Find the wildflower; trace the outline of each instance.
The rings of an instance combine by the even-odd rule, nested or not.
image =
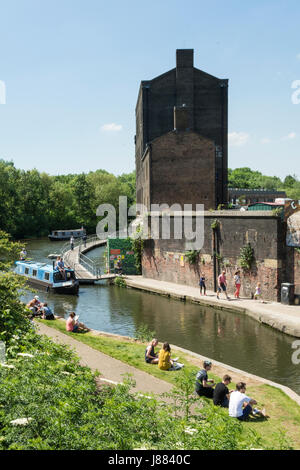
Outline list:
[[[10,364],[2,363],[0,363],[1,366],[6,368],[13,369],[16,367]]]
[[[31,354],[27,353],[18,353],[17,356],[27,357],[31,358],[35,357]]]
[[[188,426],[186,427],[185,427],[184,431],[187,435],[188,434],[192,435],[197,432],[197,429],[194,429]]]
[[[10,421],[10,424],[15,425],[13,426],[22,425],[24,426],[30,423],[30,420],[31,422],[33,418],[29,418],[31,417],[27,418],[20,418]]]

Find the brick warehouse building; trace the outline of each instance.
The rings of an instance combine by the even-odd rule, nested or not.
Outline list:
[[[169,71],[151,80],[141,82],[136,108],[136,150],[135,154],[136,164],[137,203],[143,203],[149,210],[151,204],[192,204],[203,203],[206,209],[214,209],[221,203],[227,202],[227,179],[228,159],[227,155],[228,117],[228,80],[215,77],[195,68],[193,62],[194,51],[190,49],[176,50],[176,68]]]
[[[198,286],[200,272],[205,272],[208,289],[215,289],[220,270],[225,267],[227,272],[230,292],[234,289],[233,276],[240,262],[241,250],[250,244],[254,252],[254,260],[249,271],[242,270],[242,295],[249,297],[253,294],[257,282],[261,282],[264,299],[279,301],[281,282],[295,283],[295,292],[300,300],[300,254],[296,248],[286,245],[286,222],[271,211],[256,212],[222,211],[213,211],[220,203],[227,202],[227,138],[228,80],[221,80],[193,67],[193,50],[176,50],[176,68],[149,81],[141,81],[136,110],[136,171],[137,203],[143,203],[147,208],[146,218],[152,217],[148,212],[151,204],[192,204],[203,203],[205,207],[204,218],[204,244],[198,255],[195,263],[190,264],[185,254],[189,249],[189,241],[184,237],[178,240],[174,235],[175,212],[170,213],[170,237],[145,240],[142,262],[143,276],[169,282]],[[212,229],[216,221],[219,228]],[[163,213],[159,216],[162,224]],[[195,218],[191,215],[194,227]]]

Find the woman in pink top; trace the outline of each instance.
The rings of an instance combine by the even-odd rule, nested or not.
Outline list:
[[[224,270],[221,272],[223,273],[218,276],[218,282],[217,297],[219,300],[219,293],[223,291],[226,296],[226,299],[229,300],[229,298],[226,291],[227,285],[226,275],[226,271]]]
[[[77,332],[79,327],[79,326],[76,321],[75,323],[74,317],[75,319],[75,313],[73,312],[71,312],[68,319],[67,318],[66,325],[66,330],[70,332]]]

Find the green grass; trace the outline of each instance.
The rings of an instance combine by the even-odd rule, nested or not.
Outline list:
[[[300,450],[300,406],[297,404],[281,390],[265,384],[257,385],[249,385],[247,388],[247,393],[258,401],[259,408],[265,406],[270,419],[262,421],[255,419],[249,422],[243,424],[243,426],[251,429],[261,435],[263,439],[262,448],[273,448],[278,449],[281,443],[284,439],[284,446],[289,446]],[[54,328],[67,335],[71,336],[75,339],[84,343],[93,348],[147,373],[172,384],[175,384],[175,377],[181,372],[171,373],[165,371],[161,371],[157,366],[145,363],[144,356],[146,344],[134,341],[116,339],[112,337],[94,335],[91,333],[79,333],[75,334],[66,332],[65,323],[60,320],[50,321],[38,320],[47,325]],[[199,368],[192,363],[195,359],[190,357],[177,351],[174,354],[179,357],[179,362],[183,362],[186,370],[196,373]],[[221,378],[210,372],[208,376],[218,382]],[[235,388],[235,384],[232,383],[230,388]]]

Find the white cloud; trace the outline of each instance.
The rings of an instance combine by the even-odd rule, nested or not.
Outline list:
[[[101,130],[106,132],[110,132],[113,131],[113,132],[117,131],[121,131],[123,129],[122,125],[114,123],[109,123],[101,126]]]
[[[228,139],[230,147],[231,146],[242,146],[246,144],[249,140],[250,135],[244,132],[233,132],[228,134]]]
[[[291,140],[296,138],[296,133],[294,132],[289,133],[287,136],[282,137],[281,141],[282,140]]]

